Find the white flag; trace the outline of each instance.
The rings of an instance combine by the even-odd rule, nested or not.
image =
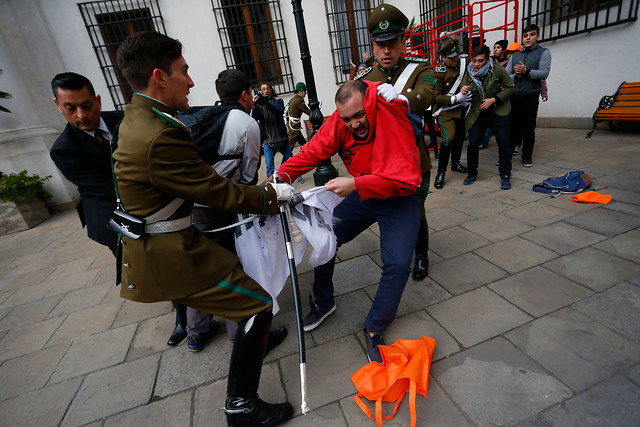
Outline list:
[[[235,239],[236,249],[244,271],[264,288],[273,298],[273,314],[277,313],[279,309],[277,298],[283,288],[289,273],[288,263],[280,216],[276,215],[258,218],[235,228]],[[291,216],[305,238],[300,243],[292,242],[296,266],[302,261],[307,245],[311,244],[313,249],[309,262],[315,267],[326,263],[335,255],[337,244],[333,230],[333,209],[344,199],[322,187],[313,188],[302,193],[304,201],[291,208]],[[248,215],[238,215],[238,220],[244,219]]]

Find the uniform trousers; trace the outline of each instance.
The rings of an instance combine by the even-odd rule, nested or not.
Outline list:
[[[439,126],[443,137],[438,162],[438,172],[446,172],[446,171],[450,156],[452,166],[460,161],[466,131],[463,118],[448,117],[440,115],[438,119]]]
[[[239,322],[263,311],[272,311],[273,303],[270,295],[254,280],[243,271],[241,266],[238,262],[227,275],[211,286],[194,294],[181,298],[175,301],[197,310],[227,318],[235,322]]]
[[[479,115],[474,123],[469,130],[469,138],[467,150],[467,165],[469,176],[477,176],[477,172],[479,159],[479,147],[483,140],[487,128],[491,128],[494,133],[498,147],[499,153],[499,174],[502,176],[511,176],[511,162],[512,152],[509,139],[509,127],[510,123],[508,117],[499,115],[492,111],[483,111]]]
[[[301,146],[303,146],[307,141],[304,136],[303,136],[301,131],[298,131],[294,132],[290,132],[288,135],[289,145],[292,151],[296,144],[297,143]]]
[[[382,273],[376,294],[371,308],[364,323],[364,327],[370,331],[381,331],[388,327],[395,318],[402,294],[410,272],[410,266],[419,228],[420,208],[420,200],[417,192],[409,196],[398,197],[391,199],[368,199],[362,202],[355,191],[334,209],[335,224],[334,229],[338,245],[349,242],[377,221],[380,231],[381,260],[383,264]],[[332,280],[335,264],[335,256],[331,261],[314,269],[313,293],[318,305],[324,307],[334,306],[334,285]]]
[[[511,124],[510,139],[511,137],[511,150],[517,145],[521,145],[521,160],[532,160],[532,155],[535,142],[535,135],[536,121],[539,103],[539,93],[534,96],[526,97],[510,97],[511,109],[509,116]]]

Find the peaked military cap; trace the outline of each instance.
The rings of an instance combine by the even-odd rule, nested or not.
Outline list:
[[[409,23],[408,19],[400,10],[393,6],[383,3],[374,9],[368,21],[367,28],[374,42],[380,42],[394,39],[402,36]]]
[[[298,82],[295,87],[295,91],[303,91],[307,89],[307,88],[304,82]]]
[[[454,57],[460,54],[459,42],[458,39],[452,38],[444,43],[437,51],[438,55],[445,57]]]

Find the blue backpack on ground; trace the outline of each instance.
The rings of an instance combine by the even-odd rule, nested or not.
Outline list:
[[[571,193],[575,193],[580,192],[591,186],[592,182],[593,182],[591,177],[583,171],[572,171],[557,177],[551,177],[544,180],[543,182],[533,185],[532,190],[536,192],[552,194]]]

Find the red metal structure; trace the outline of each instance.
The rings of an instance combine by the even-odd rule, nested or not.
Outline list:
[[[446,37],[458,37],[468,52],[478,44],[484,43],[486,33],[502,32],[502,38],[512,41],[518,41],[518,22],[519,0],[483,0],[461,6],[417,26],[409,29],[405,33],[407,42],[403,57],[422,57],[430,60],[433,64],[437,63],[437,49],[439,45],[439,41]],[[487,27],[490,22],[500,22],[498,26]]]

